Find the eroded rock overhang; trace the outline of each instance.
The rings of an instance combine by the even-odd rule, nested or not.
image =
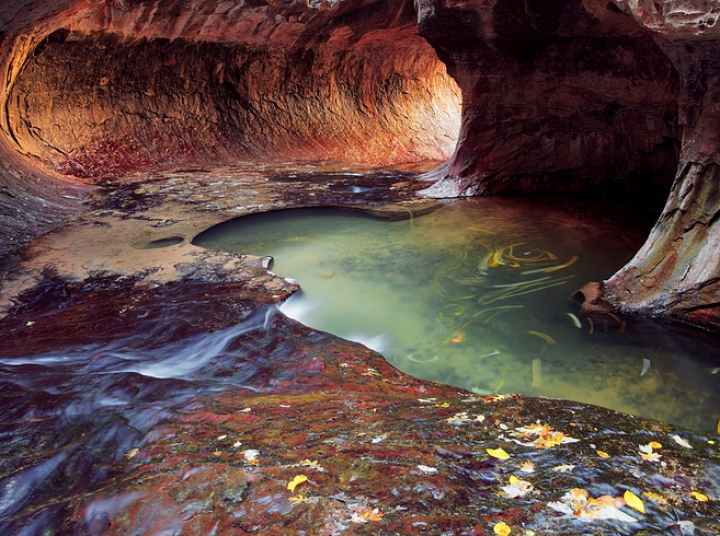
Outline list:
[[[17,199],[32,176],[87,184],[120,174],[244,162],[329,161],[380,164],[446,160],[453,152],[459,127],[460,92],[430,45],[418,33],[413,5],[404,1],[290,2],[150,1],[64,2],[50,9],[30,0],[13,2],[0,10],[4,78],[0,88],[2,153],[23,161],[25,172],[2,199],[4,218],[18,218]]]
[[[639,255],[605,284],[606,298],[620,310],[667,316],[701,325],[717,326],[717,176],[717,5],[683,0],[661,2],[588,0],[431,1],[403,2],[395,0],[289,3],[194,1],[190,2],[65,0],[48,7],[33,0],[4,2],[0,12],[2,73],[0,80],[1,127],[3,244],[19,243],[47,229],[77,206],[78,185],[120,173],[242,161],[327,160],[384,163],[451,158],[427,178],[438,179],[427,194],[438,197],[506,192],[579,191],[610,184],[621,194],[664,195],[675,180],[664,212]],[[454,141],[460,92],[462,96],[462,124],[456,147]]]

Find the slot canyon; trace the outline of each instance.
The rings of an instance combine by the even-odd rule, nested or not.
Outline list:
[[[305,284],[274,272],[273,257],[201,248],[193,240],[206,230],[238,218],[290,209],[333,207],[416,225],[455,198],[510,197],[526,208],[549,198],[628,202],[646,221],[625,264],[603,281],[573,279],[571,319],[589,336],[602,328],[634,338],[648,319],[717,345],[720,305],[720,3],[699,0],[4,0],[0,5],[0,416],[0,531],[4,534],[428,534],[447,535],[638,534],[720,535],[720,409],[708,416],[713,433],[568,400],[481,390],[466,390],[402,373],[376,351],[287,317],[279,307]],[[483,241],[497,230],[476,229],[489,252],[483,266],[521,266],[510,245],[495,250]],[[544,275],[518,288],[556,284],[550,277],[576,260],[523,272]],[[605,212],[596,218],[605,226],[632,216]],[[559,222],[569,228],[586,225],[579,214]],[[540,379],[540,354],[532,359],[533,386]],[[717,384],[720,361],[704,368]],[[459,328],[442,345],[466,341]],[[554,346],[553,338],[533,328],[532,333]]]

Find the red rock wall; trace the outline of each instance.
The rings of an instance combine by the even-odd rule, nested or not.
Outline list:
[[[682,131],[682,149],[676,178],[663,212],[645,244],[632,261],[606,282],[605,289],[609,300],[621,311],[655,314],[718,330],[720,325],[720,192],[718,185],[720,178],[720,56],[718,52],[720,45],[720,6],[687,0],[661,3],[645,2],[629,2],[625,9],[651,34],[671,60],[680,76],[679,114]]]
[[[418,35],[412,4],[397,0],[349,0],[342,2],[231,2],[216,0],[63,0],[49,3],[38,0],[3,0],[0,11],[0,252],[48,230],[77,209],[76,190],[66,193],[65,186],[80,179],[86,182],[120,173],[248,161],[328,160],[380,164],[447,159],[452,154],[459,126],[460,92],[429,44]]]
[[[453,152],[458,125],[459,92],[430,46],[417,33],[413,12],[404,2],[351,2],[313,8],[299,2],[280,5],[262,2],[238,5],[209,0],[190,2],[110,2],[92,5],[65,19],[35,48],[9,92],[7,129],[20,150],[35,157],[46,166],[76,177],[98,177],[120,172],[157,169],[189,164],[225,163],[240,160],[330,160],[380,164],[445,159]]]
[[[250,160],[330,160],[384,163],[445,158],[455,151],[448,162],[427,177],[438,180],[426,193],[438,197],[505,192],[578,191],[605,184],[622,185],[621,192],[665,192],[676,176],[664,213],[638,256],[604,285],[609,300],[622,310],[663,315],[705,325],[720,326],[717,300],[720,254],[717,228],[720,128],[719,10],[713,4],[691,0],[554,0],[416,0],[415,7],[398,0],[293,1],[280,4],[259,0],[240,4],[216,0],[63,0],[49,6],[39,0],[6,0],[0,7],[0,181],[0,246],[44,231],[75,204],[58,177],[92,178],[125,172]],[[445,68],[462,90],[462,124],[457,148],[454,143],[459,95]]]
[[[436,197],[549,190],[578,191],[601,181],[629,181],[650,186],[669,185],[677,164],[677,110],[678,76],[672,64],[646,31],[610,2],[563,0],[548,3],[537,0],[421,0],[417,6],[421,32],[434,46],[463,91],[462,127],[457,151],[446,167],[428,176],[442,179],[426,192]]]

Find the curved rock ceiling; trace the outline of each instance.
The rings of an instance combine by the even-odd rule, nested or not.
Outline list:
[[[671,194],[663,214],[639,255],[605,285],[607,297],[618,309],[663,315],[717,328],[718,239],[716,230],[719,127],[718,46],[720,6],[695,0],[414,0],[272,1],[260,0],[61,0],[49,6],[39,0],[6,0],[0,8],[0,122],[1,244],[19,244],[48,229],[76,208],[84,184],[120,173],[242,161],[334,160],[380,164],[448,159],[428,177],[427,195],[438,197],[506,192],[579,191],[611,184],[619,193]]]

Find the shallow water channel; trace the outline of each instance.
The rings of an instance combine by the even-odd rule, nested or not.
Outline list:
[[[450,201],[432,214],[395,221],[382,220],[359,212],[330,209],[298,209],[254,215],[221,224],[197,236],[195,245],[275,258],[274,272],[298,280],[303,290],[281,306],[283,312],[309,326],[364,343],[382,353],[392,364],[411,375],[468,389],[479,394],[512,392],[570,399],[670,422],[701,431],[714,432],[720,415],[720,357],[717,341],[706,333],[667,323],[634,317],[582,318],[569,296],[587,282],[607,279],[637,251],[647,229],[619,222],[621,214],[593,204],[560,199],[482,198]]]

